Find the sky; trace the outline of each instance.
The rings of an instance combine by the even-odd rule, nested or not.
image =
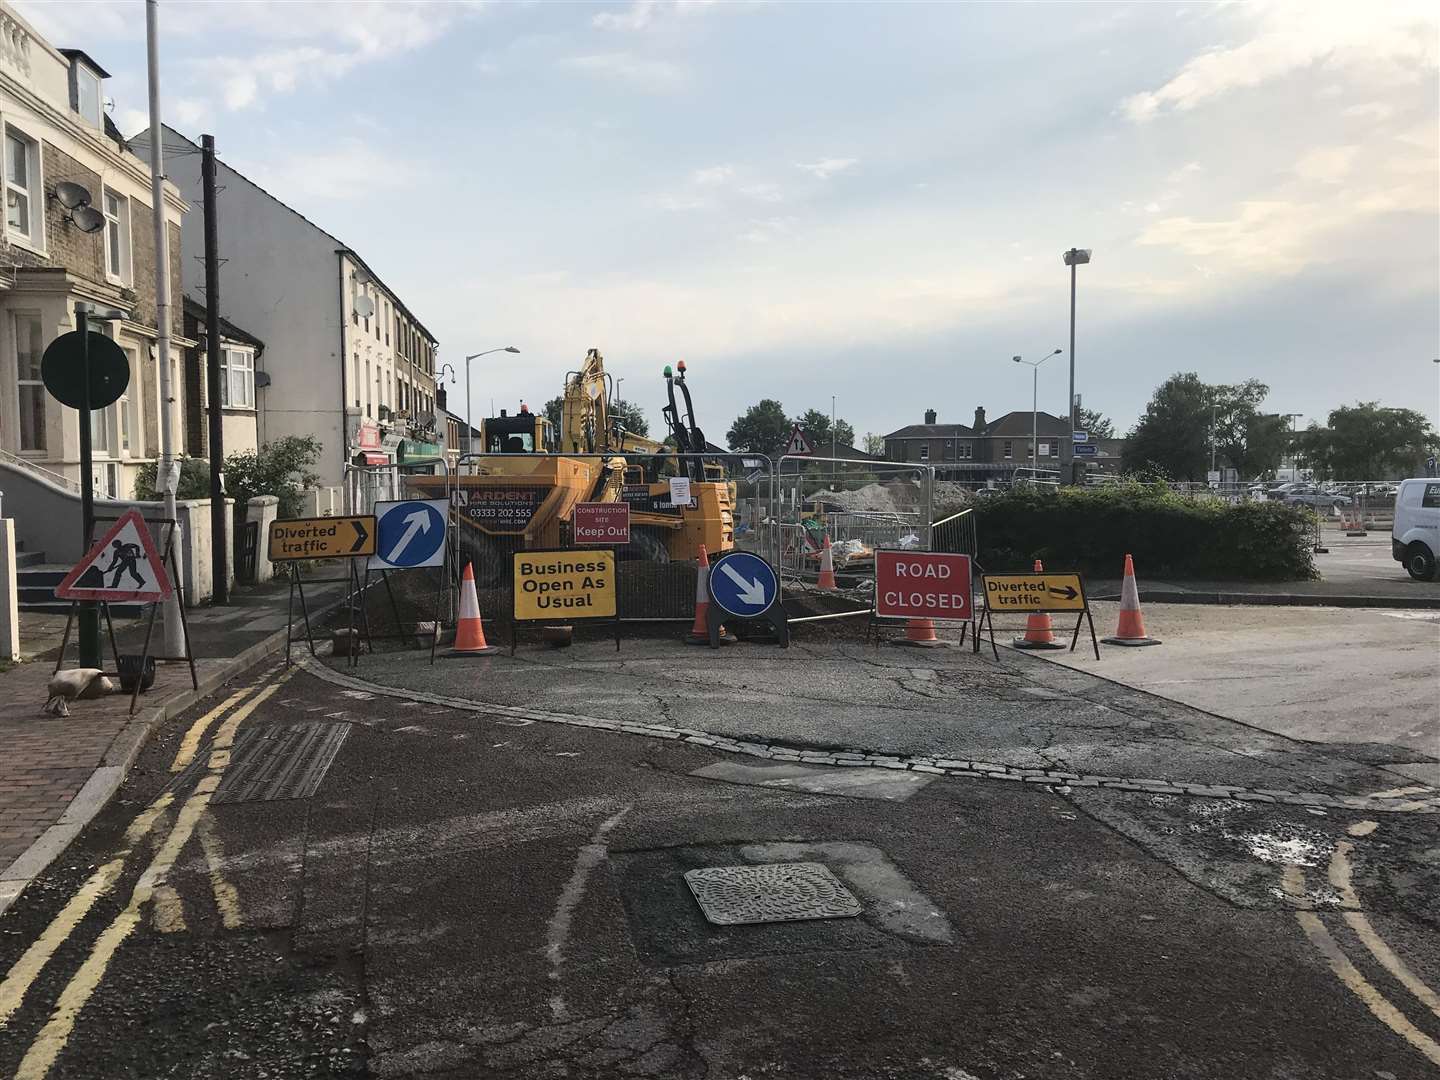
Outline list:
[[[1189,370],[1214,383],[1256,378],[1272,387],[1266,409],[1312,419],[1357,400],[1438,412],[1440,404],[1440,160],[1440,24],[1431,5],[1394,2],[1274,4],[608,3],[162,3],[160,7],[163,116],[185,134],[214,133],[221,158],[355,248],[441,342],[440,357],[463,369],[451,403],[464,402],[463,355],[513,343],[522,352],[474,362],[475,413],[551,398],[591,346],[657,426],[666,364],[685,359],[701,428],[716,442],[748,404],[777,397],[791,414],[834,406],[860,433],[893,431],[934,407],[943,423],[1031,407],[1031,371],[1011,361],[1069,348],[1069,247],[1094,250],[1078,277],[1075,367],[1082,400],[1128,430],[1164,377]],[[143,5],[136,0],[60,3],[16,3],[56,46],[84,48],[111,72],[112,116],[127,135],[147,125]],[[1061,354],[1040,368],[1039,408],[1063,415],[1070,357]]]

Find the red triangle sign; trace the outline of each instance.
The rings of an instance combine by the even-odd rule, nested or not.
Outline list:
[[[58,599],[118,602],[149,602],[167,599],[172,593],[172,587],[145,521],[138,510],[131,509],[122,515],[54,590]]]

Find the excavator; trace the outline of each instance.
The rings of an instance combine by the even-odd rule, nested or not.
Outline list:
[[[508,574],[507,557],[513,551],[563,547],[569,543],[574,507],[581,502],[624,502],[630,505],[631,542],[617,551],[620,558],[662,562],[695,560],[702,543],[711,555],[732,549],[735,485],[727,479],[723,456],[706,457],[707,442],[696,422],[684,361],[664,368],[667,402],[662,411],[672,446],[629,432],[611,411],[611,383],[598,348],[589,350],[579,368],[566,374],[559,427],[522,403],[519,413],[488,418],[480,426],[485,457],[460,463],[451,497],[453,518],[459,525],[462,557],[473,564],[482,587],[498,585]],[[445,498],[447,477],[407,477],[413,497]],[[689,478],[689,505],[672,505],[670,477]]]

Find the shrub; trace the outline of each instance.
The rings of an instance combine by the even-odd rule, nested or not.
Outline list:
[[[176,497],[180,499],[208,499],[210,495],[210,473],[208,460],[202,458],[186,457],[179,459],[181,468]],[[140,500],[159,501],[164,496],[156,487],[157,462],[148,462],[137,470],[135,497]]]
[[[242,519],[250,497],[272,494],[279,499],[278,513],[281,518],[299,516],[303,506],[303,491],[318,484],[318,476],[310,471],[321,451],[321,444],[313,437],[287,436],[265,446],[258,452],[242,451],[227,456],[224,468],[226,495],[235,500],[235,514]],[[181,475],[176,497],[180,499],[208,499],[210,495],[209,462],[202,458],[181,458]],[[146,500],[159,500],[162,496],[155,486],[157,463],[146,463],[137,472],[136,498]]]
[[[1125,553],[1131,554],[1146,577],[1166,576],[1205,579],[1305,580],[1317,577],[1312,558],[1311,517],[1304,509],[1273,502],[1233,504],[1217,498],[1181,496],[1163,485],[1134,482],[1101,488],[1023,488],[982,500],[977,507],[980,564],[989,571],[1028,569],[1037,557],[1053,570],[1075,570],[1104,579],[1121,575]]]

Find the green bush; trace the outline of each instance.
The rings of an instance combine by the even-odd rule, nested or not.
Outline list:
[[[1150,578],[1171,577],[1219,580],[1305,580],[1317,577],[1312,558],[1313,520],[1305,509],[1274,502],[1233,504],[1217,498],[1180,496],[1163,485],[1134,482],[1100,488],[1022,488],[978,502],[979,564],[991,571],[1029,569],[1036,558],[1052,570],[1075,570],[1107,580],[1121,576],[1125,554],[1133,554],[1138,572]]]
[[[288,436],[262,447],[258,453],[245,451],[226,456],[224,472],[227,496],[234,499],[236,516],[242,518],[249,499],[255,496],[271,495],[279,498],[278,515],[283,518],[300,516],[304,491],[318,483],[318,476],[311,471],[321,452],[320,442],[312,437]],[[209,462],[202,458],[189,457],[180,459],[181,473],[176,497],[180,499],[208,499],[210,495]],[[162,496],[155,486],[157,467],[156,463],[146,463],[137,472],[136,498],[144,500],[159,500]]]
[[[187,457],[180,459],[181,472],[176,497],[181,500],[196,499],[208,499],[210,495],[210,480],[208,459]],[[135,497],[140,500],[159,501],[164,497],[156,487],[157,463],[149,462],[142,465],[137,472]]]

